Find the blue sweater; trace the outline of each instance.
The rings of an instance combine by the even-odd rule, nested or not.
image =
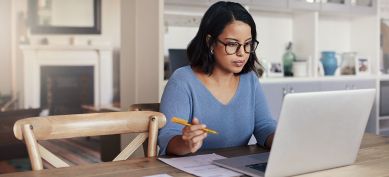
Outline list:
[[[225,105],[218,101],[196,76],[190,66],[178,68],[170,78],[166,86],[161,100],[160,111],[165,114],[168,123],[159,131],[158,142],[160,149],[160,155],[166,154],[166,149],[169,142],[175,135],[181,135],[183,126],[171,122],[171,117],[177,117],[185,119],[191,122],[193,117],[197,117],[201,123],[206,124],[208,128],[215,130],[220,134],[209,134],[203,143],[201,149],[206,149],[230,147],[246,145],[253,133],[259,145],[264,145],[267,137],[275,131],[276,124],[269,111],[264,94],[257,77],[253,71],[245,74],[240,75],[240,79],[238,88],[233,98]]]

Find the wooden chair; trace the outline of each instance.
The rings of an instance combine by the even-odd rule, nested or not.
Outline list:
[[[141,103],[139,104],[132,104],[129,109],[129,111],[154,111],[159,112],[160,103]],[[143,144],[143,148],[139,148],[135,154],[139,156],[141,154],[143,154],[145,156],[147,155],[145,150],[148,146],[148,142],[146,140]],[[129,138],[132,139],[131,134]],[[132,135],[135,136],[137,135]]]
[[[128,158],[146,139],[148,137],[147,157],[152,157],[157,156],[157,141],[158,129],[163,127],[166,123],[166,118],[162,113],[149,111],[133,111],[129,112],[119,112],[101,113],[83,114],[56,116],[35,117],[19,120],[14,124],[14,133],[16,138],[25,141],[33,170],[43,170],[42,159],[45,160],[55,167],[65,167],[70,166],[38,143],[37,140],[41,140],[58,139],[80,137],[130,133],[135,132],[140,134],[124,149],[119,154],[113,161],[124,160]]]

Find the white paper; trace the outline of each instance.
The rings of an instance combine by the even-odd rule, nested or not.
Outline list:
[[[214,154],[210,154],[191,156],[186,157],[170,158],[160,158],[158,159],[176,168],[191,174],[202,177],[226,177],[239,176],[243,174],[241,174],[212,164],[212,160],[224,159],[225,157],[219,155],[212,153]]]
[[[167,174],[157,174],[158,175],[143,176],[146,177],[173,177]]]

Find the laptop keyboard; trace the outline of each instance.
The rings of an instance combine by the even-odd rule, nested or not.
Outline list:
[[[246,167],[257,170],[263,172],[265,172],[267,165],[267,164],[265,161],[264,163],[260,163],[248,165],[246,165]]]

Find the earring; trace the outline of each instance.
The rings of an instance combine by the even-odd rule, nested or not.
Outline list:
[[[212,48],[210,51],[211,54],[214,54],[214,50]]]

